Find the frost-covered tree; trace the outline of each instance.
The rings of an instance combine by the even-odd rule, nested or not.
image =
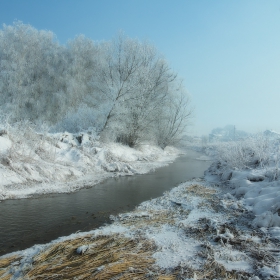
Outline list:
[[[179,86],[175,84],[172,88],[169,97],[168,101],[162,109],[156,121],[155,134],[157,144],[163,148],[169,145],[174,145],[179,143],[187,128],[190,124],[193,113],[193,109],[190,103],[190,98],[185,90],[181,84]]]
[[[149,53],[146,45],[142,44],[135,40],[130,39],[120,35],[117,39],[111,42],[103,44],[102,47],[104,51],[104,55],[97,81],[96,82],[96,87],[104,99],[108,102],[110,107],[105,120],[104,128],[108,128],[112,118],[120,111],[119,107],[123,107],[133,98],[137,98],[136,93],[141,81],[138,75],[141,68],[145,62],[145,60]]]
[[[80,35],[73,40],[69,41],[67,45],[70,60],[69,65],[67,82],[67,86],[68,98],[70,98],[72,103],[72,107],[78,107],[77,104],[83,103],[90,107],[97,107],[96,100],[97,99],[96,92],[94,86],[94,80],[96,75],[99,70],[99,61],[100,59],[99,50],[92,40],[89,39],[82,35]]]
[[[142,141],[155,141],[163,147],[177,142],[182,134],[188,122],[191,112],[187,95],[178,89],[178,79],[163,58],[151,44],[127,37],[121,34],[112,41],[97,43],[83,36],[79,36],[68,42],[66,46],[59,45],[53,33],[49,31],[41,31],[17,21],[13,26],[4,26],[0,33],[0,108],[2,113],[10,114],[12,121],[26,119],[35,123],[45,122],[51,125],[55,131],[60,129],[74,131],[88,127],[93,127],[111,140],[117,140],[132,146]]]
[[[14,118],[17,119],[27,118],[33,120],[44,117],[52,121],[56,120],[56,112],[62,109],[61,104],[65,98],[65,83],[64,74],[66,69],[65,56],[65,50],[55,42],[55,37],[53,33],[48,31],[39,31],[29,25],[24,24],[20,22],[16,22],[13,26],[5,26],[0,32],[0,84],[1,104],[10,105]]]
[[[121,34],[113,42],[104,44],[103,48],[105,51],[104,60],[101,66],[101,71],[99,71],[97,85],[99,85],[98,90],[103,97],[109,104],[107,113],[104,124],[104,129],[105,133],[112,133],[112,130],[116,130],[118,134],[116,137],[124,139],[129,139],[128,144],[133,145],[140,139],[142,134],[147,132],[150,128],[157,111],[164,103],[168,94],[168,84],[174,80],[176,76],[170,70],[167,64],[158,53],[154,47],[147,43],[142,43],[137,40],[128,38]]]

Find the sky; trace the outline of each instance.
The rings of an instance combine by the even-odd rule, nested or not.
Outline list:
[[[195,109],[194,117],[189,133],[196,135],[207,135],[213,128],[223,127],[229,124],[235,125],[236,129],[251,132],[259,132],[269,128],[280,132],[280,0],[274,0],[171,0],[23,0],[0,0],[0,24],[12,25],[17,19],[38,29],[50,30],[55,33],[59,42],[63,44],[78,35],[83,34],[95,41],[109,40],[115,37],[120,30],[130,37],[148,41],[156,47],[160,53],[164,55],[173,70],[184,80],[184,84],[190,95]]]

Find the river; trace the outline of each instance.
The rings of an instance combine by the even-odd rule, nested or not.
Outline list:
[[[142,202],[162,195],[164,191],[169,190],[180,183],[196,177],[201,177],[210,164],[210,161],[196,160],[202,154],[192,151],[188,151],[187,154],[178,158],[171,164],[144,175],[138,175],[114,178],[110,178],[101,183],[90,188],[80,190],[74,193],[68,194],[56,194],[34,198],[15,200],[8,200],[0,202],[0,255],[27,248],[35,244],[39,244],[46,243],[60,236],[64,236],[79,231],[88,231],[110,222],[109,215],[129,211]]]

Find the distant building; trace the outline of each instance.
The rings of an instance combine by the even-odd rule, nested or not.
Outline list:
[[[228,141],[239,140],[247,137],[248,135],[249,134],[244,131],[238,130],[237,131],[234,125],[228,125],[222,128],[217,128],[213,129],[209,135],[209,142],[223,141],[224,142]]]

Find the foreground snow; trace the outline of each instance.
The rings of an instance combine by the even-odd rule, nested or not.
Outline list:
[[[24,198],[36,195],[51,193],[63,193],[75,191],[86,186],[91,186],[109,177],[147,173],[151,170],[167,164],[174,160],[178,156],[179,151],[173,148],[167,147],[164,151],[158,147],[144,144],[134,149],[115,143],[102,143],[98,141],[96,136],[89,132],[77,134],[64,133],[50,134],[39,134],[30,129],[21,134],[21,130],[16,130],[8,132],[2,131],[0,134],[0,200],[20,198]]]
[[[280,139],[270,138],[258,136],[253,138],[240,141],[225,143],[220,143],[208,148],[208,153],[214,155],[215,161],[206,173],[206,179],[217,184],[222,188],[226,187],[230,189],[230,194],[243,203],[248,211],[252,211],[254,215],[252,224],[257,227],[280,227],[280,172],[279,168],[280,164],[280,151],[279,147]]]
[[[91,235],[92,241],[81,241],[75,245],[77,254],[90,254],[91,248],[95,247],[97,237],[118,235],[131,240],[146,240],[154,245],[149,250],[149,254],[154,260],[152,267],[147,268],[146,279],[158,279],[149,275],[147,271],[159,271],[171,274],[182,279],[223,279],[227,278],[238,279],[279,279],[280,273],[279,253],[280,249],[280,231],[278,227],[257,229],[252,222],[253,214],[246,207],[243,202],[234,197],[229,193],[230,189],[224,189],[201,180],[195,180],[182,184],[166,193],[161,197],[144,202],[137,207],[133,212],[126,213],[111,217],[113,223],[90,232],[74,234],[70,236],[60,238],[46,245],[36,245],[26,250],[10,254],[0,258],[0,262],[16,254],[20,260],[11,263],[5,270],[5,275],[9,275],[14,279],[19,279],[36,269],[38,261],[34,263],[34,259],[40,259],[44,252],[56,244],[60,244],[66,240],[72,240]],[[111,264],[107,264],[93,271],[101,271]]]

